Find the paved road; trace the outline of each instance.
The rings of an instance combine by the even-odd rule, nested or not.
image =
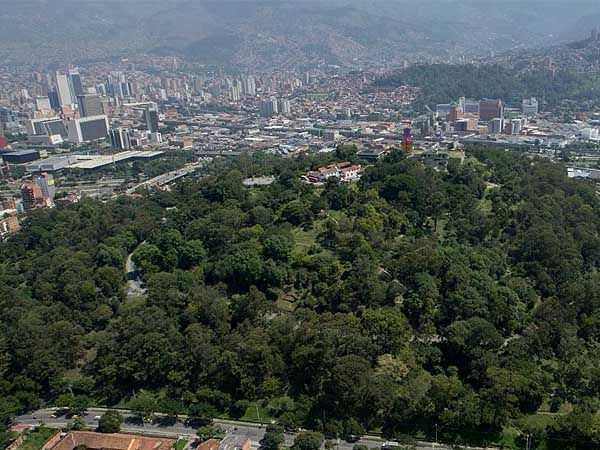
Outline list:
[[[154,434],[171,438],[195,436],[195,428],[186,426],[181,420],[171,425],[162,425],[158,422],[142,425],[131,420],[130,412],[122,411],[126,421],[122,426],[123,432]],[[247,437],[251,442],[254,449],[258,448],[265,431],[263,426],[251,423],[225,420],[215,420],[214,422],[223,428],[227,433]],[[64,416],[55,418],[51,417],[55,411],[51,409],[43,409],[34,413],[17,417],[15,421],[19,424],[38,425],[41,421],[47,426],[58,428],[64,428],[73,421]],[[90,408],[83,418],[84,422],[91,428],[97,427],[98,423],[97,417],[101,416],[107,409],[99,408]],[[382,440],[376,438],[365,438],[356,443],[364,445],[372,448],[380,448]],[[337,444],[337,450],[351,450],[355,443],[350,443],[340,440]],[[296,435],[292,433],[286,433],[286,445],[291,446]]]
[[[124,432],[143,434],[149,434],[166,437],[175,438],[181,437],[189,439],[196,436],[196,429],[188,426],[180,420],[173,424],[165,425],[158,422],[144,425],[135,421],[130,411],[120,410],[126,420],[120,429]],[[263,425],[247,422],[217,419],[213,421],[229,434],[246,437],[250,440],[253,449],[259,449],[260,441],[264,435],[265,429]],[[30,414],[20,416],[15,419],[16,424],[38,425],[42,422],[47,426],[55,428],[64,428],[73,421],[64,416],[55,418],[51,417],[56,409],[43,409]],[[356,442],[351,443],[338,439],[334,450],[352,450],[353,446],[357,444],[365,445],[371,449],[380,449],[384,440],[376,436],[365,436]],[[97,417],[101,416],[107,409],[103,408],[90,408],[86,415],[82,418],[89,428],[96,428],[98,424]],[[451,450],[452,446],[436,443],[418,441],[416,447],[422,450]],[[294,443],[295,433],[285,433],[285,445],[290,446]],[[460,446],[464,450],[486,450],[479,447]]]
[[[205,165],[205,160],[187,164],[183,168],[173,171],[165,173],[143,182],[125,191],[129,195],[133,194],[137,189],[153,187],[157,186],[160,187],[167,185],[194,172]]]
[[[146,241],[141,242],[127,257],[125,267],[125,271],[127,282],[127,297],[136,297],[145,295],[146,289],[142,287],[142,281],[135,265],[132,259],[133,253],[142,245],[146,243]]]

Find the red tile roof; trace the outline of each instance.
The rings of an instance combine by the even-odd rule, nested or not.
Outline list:
[[[68,432],[56,445],[49,448],[45,447],[48,450],[72,450],[78,446],[84,446],[91,450],[170,450],[176,441],[170,439],[147,437],[135,435],[118,433],[112,434],[106,434],[93,432],[79,431]]]

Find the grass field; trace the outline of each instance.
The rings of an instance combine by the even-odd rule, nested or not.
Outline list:
[[[174,447],[174,450],[184,450],[188,442],[188,440],[186,439],[178,439]]]
[[[19,446],[19,450],[40,450],[45,442],[56,433],[59,432],[55,429],[47,428],[43,427],[39,427],[37,430],[29,432],[28,433],[23,444]]]
[[[260,402],[253,402],[247,409],[244,415],[240,420],[244,421],[259,422],[264,423],[271,422],[272,418],[267,408],[262,406]]]

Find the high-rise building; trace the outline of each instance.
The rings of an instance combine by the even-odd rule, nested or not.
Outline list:
[[[491,134],[501,134],[503,131],[504,120],[501,118],[492,118],[494,119],[489,120],[488,127],[488,132]]]
[[[230,89],[230,97],[232,101],[239,101],[241,98],[241,86],[240,86],[238,81],[236,80]]]
[[[522,111],[524,115],[529,117],[532,116],[536,116],[539,112],[539,103],[537,99],[532,97],[533,98],[529,98],[523,99],[522,104]]]
[[[71,90],[69,84],[69,80],[67,75],[61,74],[57,72],[56,75],[56,89],[60,106],[69,106],[73,104],[73,99],[71,95]]]
[[[285,99],[280,99],[278,102],[278,110],[280,114],[290,114],[291,112],[291,104],[289,100]]]
[[[49,91],[48,93],[48,97],[50,104],[52,110],[58,111],[60,108],[60,103],[58,95],[59,94],[55,91]]]
[[[112,148],[120,150],[126,150],[131,149],[131,142],[128,129],[117,128],[109,130],[109,135],[111,142]]]
[[[242,84],[242,90],[244,95],[251,96],[255,96],[256,94],[256,85],[255,80],[253,76],[249,76],[249,77],[243,79]]]
[[[69,85],[71,89],[71,94],[73,99],[79,96],[84,94],[84,91],[82,83],[80,74],[78,70],[70,70],[68,78],[69,78]]]
[[[100,95],[94,94],[82,94],[77,96],[77,100],[79,111],[81,117],[86,117],[100,115],[104,115],[104,109],[102,99]]]
[[[91,116],[73,120],[67,122],[68,137],[69,141],[79,144],[81,143],[93,141],[105,138],[108,136],[109,124],[107,115],[99,115],[97,116]]]
[[[130,84],[127,82],[123,82],[121,83],[120,84],[120,88],[121,96],[124,97],[128,97],[131,95]]]
[[[480,102],[480,119],[484,121],[489,121],[493,119],[499,118],[503,118],[503,104],[501,99],[482,99]]]
[[[260,115],[263,117],[272,117],[278,113],[278,104],[277,99],[272,98],[274,99],[270,99],[262,101],[260,105]]]
[[[202,78],[196,77],[194,77],[193,82],[193,87],[196,94],[198,94],[202,92],[203,88],[203,82]]]
[[[144,112],[144,119],[148,132],[152,133],[153,132],[157,132],[159,128],[158,119],[158,111],[154,108],[147,108]]]

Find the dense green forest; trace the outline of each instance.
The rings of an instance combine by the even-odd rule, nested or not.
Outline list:
[[[350,185],[331,180],[322,189],[300,183],[299,174],[327,158],[284,159],[260,155],[214,164],[205,178],[180,182],[173,191],[104,203],[88,200],[66,207],[34,212],[21,233],[0,245],[0,419],[4,427],[16,413],[70,400],[79,404],[126,404],[136,392],[156,410],[190,413],[194,417],[241,417],[251,401],[262,407],[269,417],[288,428],[306,427],[334,436],[359,435],[371,429],[393,437],[418,431],[430,434],[437,425],[442,440],[460,442],[495,442],[520,432],[533,434],[533,446],[580,448],[598,446],[600,432],[600,200],[593,184],[567,179],[562,165],[499,151],[472,149],[465,163],[452,162],[446,173],[438,173],[397,151],[367,169],[360,182]],[[146,297],[126,297],[124,261],[131,251],[149,289]],[[241,184],[248,171],[277,176],[273,185],[247,189]]]
[[[522,98],[534,96],[542,100],[547,108],[556,108],[567,99],[579,102],[587,106],[600,104],[600,75],[592,73],[579,73],[563,70],[554,71],[543,68],[537,70],[522,72],[512,68],[495,65],[465,65],[434,64],[413,66],[390,76],[382,77],[374,82],[377,87],[408,85],[421,88],[422,93],[417,102],[432,105],[458,100],[461,96],[478,99],[485,98],[502,98],[509,106],[520,107]]]

